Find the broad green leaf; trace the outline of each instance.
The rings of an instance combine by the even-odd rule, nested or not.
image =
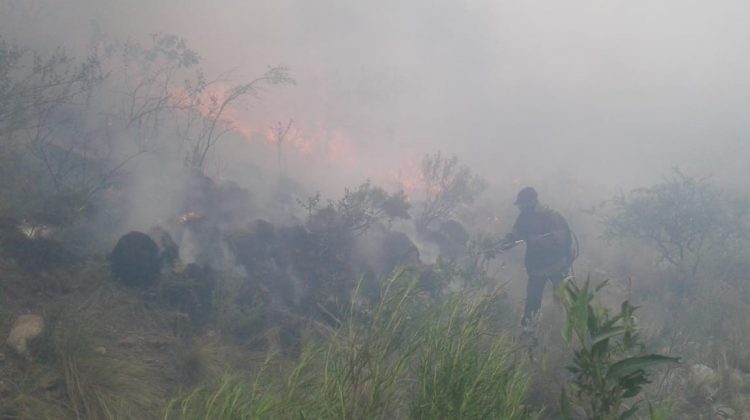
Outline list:
[[[596,286],[595,291],[593,292],[598,292],[608,284],[609,280],[607,279],[603,281],[603,282]]]
[[[634,397],[639,394],[642,388],[639,386],[635,386],[627,389],[625,391],[622,396],[624,397],[622,398],[630,398]]]
[[[589,336],[595,336],[598,332],[598,320],[595,311],[591,305],[587,305],[587,327]]]
[[[604,340],[623,334],[628,330],[624,327],[616,327],[602,332],[598,335],[592,338],[592,346]]]
[[[630,408],[621,414],[618,418],[618,420],[623,420],[627,419],[631,417],[637,413],[639,408],[637,403]]]
[[[609,379],[619,379],[627,376],[639,370],[645,369],[654,365],[668,362],[677,363],[679,362],[679,358],[672,357],[655,354],[650,354],[648,355],[626,358],[615,363],[608,369],[606,377]]]
[[[573,327],[571,319],[571,315],[570,317],[569,315],[565,317],[563,330],[562,332],[563,338],[566,344],[566,345],[570,346],[571,342],[571,338],[572,332]]]

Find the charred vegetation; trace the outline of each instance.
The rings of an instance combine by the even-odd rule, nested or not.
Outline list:
[[[145,233],[135,231],[124,235],[117,243],[108,258],[113,275],[127,287],[142,288],[151,286],[155,284],[161,272],[162,262],[157,244]]]

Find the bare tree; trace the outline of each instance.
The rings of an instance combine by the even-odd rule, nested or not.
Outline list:
[[[416,223],[418,230],[425,231],[437,220],[446,219],[454,215],[461,206],[472,204],[476,198],[486,187],[486,182],[480,177],[472,173],[468,167],[459,164],[458,158],[454,155],[448,158],[444,157],[440,151],[432,155],[426,155],[422,162],[421,173],[423,184],[424,201],[421,212],[416,218]]]
[[[96,31],[90,55],[78,61],[60,49],[45,57],[12,45],[0,38],[0,178],[6,202],[19,201],[15,213],[27,214],[41,202],[69,202],[72,208],[81,209],[100,191],[111,185],[114,178],[130,163],[146,153],[162,153],[178,161],[181,154],[186,151],[185,163],[202,171],[207,158],[222,136],[235,128],[226,116],[228,109],[246,97],[258,97],[267,86],[294,83],[284,67],[273,67],[256,79],[227,88],[220,88],[228,82],[223,78],[208,80],[197,66],[201,59],[181,37],[165,34],[154,34],[147,46],[131,41],[111,41],[102,33]]]
[[[293,124],[293,120],[289,119],[285,127],[279,120],[274,128],[274,126],[270,127],[273,130],[274,142],[277,148],[277,162],[280,176],[284,175],[286,171],[286,167],[283,163],[283,144]]]
[[[225,118],[225,113],[230,106],[246,97],[258,97],[265,87],[275,85],[293,84],[294,80],[289,76],[287,67],[272,67],[261,76],[247,83],[238,84],[218,92],[210,92],[209,87],[213,85],[218,85],[217,81],[208,82],[204,80],[190,89],[183,109],[188,113],[188,123],[184,132],[184,137],[188,144],[188,149],[185,161],[187,166],[202,170],[210,152],[224,135],[236,129],[231,121]],[[204,100],[205,94],[208,94],[208,99]]]
[[[63,136],[80,118],[82,113],[89,105],[92,92],[101,85],[106,77],[102,72],[99,57],[93,54],[82,60],[74,60],[62,47],[45,56],[11,45],[0,39],[0,163],[3,168],[1,175],[4,200],[11,203],[3,211],[29,216],[31,210],[40,207],[40,202],[50,202],[56,200],[49,193],[50,185],[53,193],[60,193],[87,159],[85,155],[91,148],[91,136],[80,132],[70,136]],[[74,207],[77,200],[65,200]],[[33,178],[34,183],[27,182]]]
[[[0,136],[5,147],[17,139],[18,133],[27,130],[33,130],[45,124],[55,110],[64,105],[85,105],[93,88],[104,80],[98,58],[95,54],[80,62],[75,61],[61,47],[49,56],[45,57],[7,43],[0,36]]]
[[[201,57],[188,46],[185,40],[177,36],[169,34],[158,33],[151,35],[151,44],[146,46],[130,41],[123,42],[109,41],[103,36],[96,43],[108,61],[112,85],[107,93],[122,92],[114,96],[114,104],[107,103],[107,117],[117,130],[126,132],[139,149],[154,149],[153,143],[163,130],[166,122],[172,122],[183,114],[183,109],[190,106],[191,98],[185,92],[190,92],[193,86],[202,86],[206,84],[204,75],[198,67]]]

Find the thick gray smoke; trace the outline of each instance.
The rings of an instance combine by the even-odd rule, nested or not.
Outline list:
[[[285,65],[296,84],[267,88],[235,104],[225,113],[237,130],[225,136],[205,170],[217,182],[233,182],[252,191],[250,215],[270,219],[298,206],[295,200],[320,190],[330,198],[368,178],[391,189],[413,185],[422,156],[440,150],[457,156],[490,182],[485,207],[500,206],[496,213],[512,218],[512,195],[523,185],[536,185],[546,200],[571,209],[588,208],[616,192],[656,180],[677,166],[698,176],[710,175],[728,186],[747,175],[750,154],[744,110],[748,108],[750,58],[743,52],[750,30],[743,20],[750,8],[746,2],[728,1],[709,5],[671,0],[666,2],[510,1],[396,1],[374,2],[281,0],[272,2],[173,0],[159,1],[7,0],[0,2],[0,25],[4,39],[44,53],[62,45],[72,54],[83,58],[97,38],[148,44],[152,33],[178,34],[201,56],[201,69],[222,88],[256,79],[271,66]],[[128,166],[131,190],[124,231],[172,223],[185,209],[190,174],[183,169],[184,148],[164,148]],[[118,153],[132,153],[126,136],[114,139]],[[174,144],[174,134],[160,133],[154,144]],[[281,147],[272,143],[288,128]],[[282,186],[278,173],[294,181]],[[276,191],[280,185],[289,194],[279,198]],[[99,124],[101,116],[93,115],[89,124]]]
[[[665,173],[674,164],[706,173],[748,169],[735,162],[722,161],[724,156],[747,157],[742,110],[747,108],[748,86],[745,80],[750,61],[742,48],[750,30],[742,20],[750,6],[738,1],[704,4],[679,2],[590,2],[430,1],[353,3],[345,0],[252,2],[226,0],[219,2],[185,1],[3,1],[4,29],[36,42],[61,43],[80,49],[87,45],[92,20],[104,31],[123,38],[145,39],[148,33],[164,32],[182,35],[204,58],[207,69],[218,72],[234,69],[233,79],[252,78],[268,65],[283,64],[290,68],[298,86],[272,94],[243,113],[249,124],[257,128],[255,141],[264,141],[268,126],[293,118],[300,142],[313,143],[298,162],[289,149],[290,166],[304,165],[320,180],[336,183],[341,172],[374,177],[417,161],[424,153],[440,149],[454,152],[501,185],[513,179],[537,183],[563,171],[573,177],[622,184]]]

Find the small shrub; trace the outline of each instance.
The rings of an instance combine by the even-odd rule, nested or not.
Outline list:
[[[236,276],[224,275],[214,289],[212,305],[215,309],[213,316],[218,326],[223,330],[241,339],[247,339],[259,333],[267,318],[268,298],[259,285],[250,279],[246,279]]]
[[[207,321],[214,311],[214,292],[217,282],[216,278],[218,274],[214,272],[208,267],[201,267],[194,264],[189,264],[182,273],[169,273],[159,284],[159,296],[165,303],[190,317],[189,321],[196,325],[201,325]]]
[[[76,262],[78,259],[75,254],[68,249],[63,242],[51,238],[39,237],[31,238],[20,232],[15,232],[4,237],[0,244],[3,254],[15,260],[18,266],[31,273],[36,273],[53,270],[56,268]]]
[[[647,244],[655,248],[661,258],[679,271],[686,280],[693,280],[700,269],[704,267],[707,251],[727,246],[728,241],[742,240],[745,247],[748,236],[746,222],[749,212],[748,205],[744,201],[728,195],[706,181],[692,178],[675,169],[673,177],[653,186],[634,190],[628,196],[622,195],[613,199],[614,213],[605,220],[605,238],[612,239],[631,238]]]

